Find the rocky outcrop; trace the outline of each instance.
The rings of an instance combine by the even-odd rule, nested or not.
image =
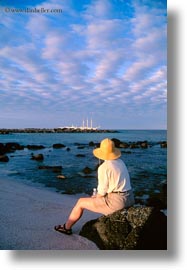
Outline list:
[[[18,150],[23,150],[24,148],[25,147],[19,144],[20,143],[12,142],[9,142],[5,143],[0,143],[0,154],[2,155],[6,153],[10,153],[15,151]]]
[[[73,128],[68,128],[64,127],[64,128],[44,128],[33,128],[15,129],[0,129],[0,134],[18,133],[118,133],[118,131],[116,130],[97,129],[93,129],[87,128],[89,129]]]
[[[114,143],[117,148],[126,149],[126,148],[133,149],[141,148],[142,149],[146,149],[155,145],[160,144],[160,147],[163,148],[167,148],[167,143],[166,141],[160,142],[148,142],[147,140],[143,141],[127,142],[120,141],[119,139],[114,138],[112,139]]]
[[[99,218],[88,222],[81,228],[80,235],[87,238],[92,241],[95,242],[98,247],[103,250],[167,250],[167,217],[160,211],[157,208],[144,206],[135,206],[137,207],[132,207],[118,211],[110,215],[102,216]]]

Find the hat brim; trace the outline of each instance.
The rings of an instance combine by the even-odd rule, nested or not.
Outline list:
[[[119,158],[121,156],[121,152],[120,150],[115,148],[115,150],[111,153],[104,153],[101,148],[96,148],[98,149],[94,149],[93,152],[94,156],[100,159],[105,160],[113,160]]]

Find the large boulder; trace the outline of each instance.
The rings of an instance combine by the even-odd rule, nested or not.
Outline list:
[[[135,206],[137,207],[132,207],[118,211],[112,214],[106,216],[102,216],[99,218],[88,222],[81,228],[80,235],[87,238],[92,241],[95,242],[98,247],[103,250],[167,250],[167,217],[158,209],[153,207],[141,206]]]

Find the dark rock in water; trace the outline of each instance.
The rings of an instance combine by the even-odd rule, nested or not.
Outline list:
[[[153,207],[139,206],[137,207],[132,207],[118,211],[112,214],[106,216],[102,216],[99,218],[88,222],[81,228],[80,235],[87,238],[92,241],[95,242],[98,247],[103,250],[167,250],[167,217],[161,212]]]
[[[60,179],[64,179],[62,180],[66,179],[66,176],[62,175],[58,175],[57,178]]]
[[[95,143],[95,147],[97,148],[100,147],[100,143]]]
[[[76,157],[86,157],[86,155],[84,154],[77,154]]]
[[[113,143],[114,141],[115,147],[119,148],[120,146],[121,141],[119,139],[113,138],[112,139]]]
[[[84,149],[86,147],[84,146],[77,146],[77,149]]]
[[[89,144],[89,146],[93,147],[94,145],[95,147],[95,143],[92,141],[90,141]]]
[[[19,144],[20,143],[13,142],[9,142],[5,144],[5,149],[6,147],[7,152],[19,150],[23,150],[24,148],[25,147]]]
[[[89,174],[92,173],[92,169],[88,167],[86,167],[81,171],[85,174]]]
[[[46,148],[42,145],[27,145],[27,148],[30,150],[38,150]]]
[[[31,159],[34,160],[39,161],[43,161],[44,159],[44,158],[43,154],[38,154],[36,155],[32,155]]]
[[[161,142],[160,143],[160,147],[163,148],[167,148],[167,142],[165,141]]]
[[[43,165],[45,166],[39,166],[38,169],[45,170],[50,170],[54,172],[61,172],[62,170],[62,166],[49,166]]]
[[[140,145],[140,147],[144,149],[148,148],[148,142],[146,140],[145,142],[141,142]]]
[[[140,148],[138,147],[140,146],[136,143],[131,143],[133,144],[130,144],[129,148],[132,149]]]
[[[122,142],[119,144],[119,148],[129,148],[129,144],[125,142]]]
[[[0,134],[3,135],[7,135],[11,133],[7,130],[0,130]]]
[[[23,150],[24,148],[25,147],[19,144],[20,143],[13,142],[9,142],[4,144],[2,143],[0,143],[0,155],[4,155],[6,153],[15,152],[13,151],[19,150]]]
[[[0,155],[4,155],[6,152],[5,147],[3,143],[0,143]]]
[[[5,155],[0,155],[0,162],[8,162],[9,161],[9,157]]]
[[[55,143],[57,144],[53,144],[53,148],[57,149],[67,147],[65,145],[60,143]]]

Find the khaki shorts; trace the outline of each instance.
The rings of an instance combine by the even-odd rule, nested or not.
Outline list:
[[[97,208],[97,212],[102,214],[107,215],[119,210],[124,209],[122,208],[127,208],[133,205],[134,203],[134,198],[133,191],[131,190],[124,193],[109,193],[107,194],[103,197],[98,197],[94,198],[93,203],[95,207],[96,210]]]

